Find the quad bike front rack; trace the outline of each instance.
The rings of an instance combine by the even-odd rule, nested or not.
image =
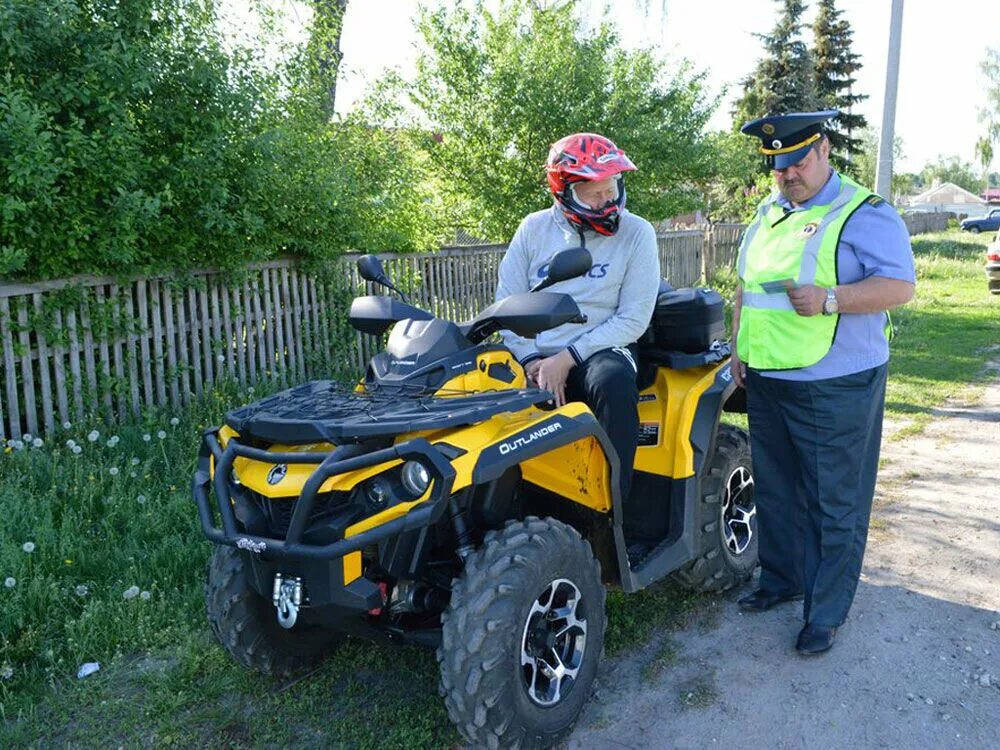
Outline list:
[[[217,428],[204,431],[197,469],[192,482],[192,493],[198,507],[202,530],[209,540],[260,554],[265,553],[272,559],[299,559],[330,560],[339,558],[387,538],[438,522],[448,505],[456,472],[440,450],[423,438],[415,438],[393,446],[365,453],[362,444],[343,445],[326,452],[275,452],[244,445],[236,438],[231,438],[223,450],[217,437]],[[374,528],[326,545],[316,545],[303,542],[302,537],[322,485],[332,476],[396,460],[419,460],[431,475],[431,492],[427,500],[406,514]],[[240,532],[237,526],[229,480],[234,461],[238,456],[269,463],[319,464],[304,484],[284,538],[265,537]],[[210,499],[213,488],[216,500],[215,507],[221,519],[221,528],[215,524]],[[211,474],[210,459],[215,461],[214,479]]]

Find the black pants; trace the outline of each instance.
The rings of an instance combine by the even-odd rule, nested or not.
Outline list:
[[[789,381],[766,377],[750,369],[747,373],[747,400],[759,531],[760,589],[781,593],[804,593],[804,621],[835,628],[844,622],[853,601],[862,566],[879,458],[887,367],[883,365],[856,374],[810,382]]]
[[[635,346],[601,350],[571,370],[567,382],[566,393],[568,401],[582,401],[588,405],[607,434],[618,456],[620,464],[619,486],[623,503],[627,503],[632,479],[632,471],[637,445],[639,432],[637,370],[637,351]]]

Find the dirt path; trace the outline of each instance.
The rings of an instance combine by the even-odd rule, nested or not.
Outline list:
[[[743,615],[734,602],[740,591],[709,605],[700,622],[651,644],[640,653],[605,663],[597,691],[568,746],[572,748],[847,748],[1000,748],[1000,377],[974,406],[950,406],[935,411],[934,420],[920,436],[887,441],[863,575],[852,612],[831,652],[808,660],[797,656],[792,646],[800,625],[801,607],[797,602],[760,615]]]

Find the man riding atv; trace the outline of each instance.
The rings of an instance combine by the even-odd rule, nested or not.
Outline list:
[[[311,667],[347,636],[414,643],[436,649],[447,712],[466,741],[477,747],[546,748],[566,737],[589,697],[604,645],[606,585],[631,594],[668,576],[697,591],[723,590],[747,579],[757,560],[754,485],[746,433],[721,421],[722,411],[742,408],[730,370],[721,296],[709,289],[672,289],[660,283],[653,229],[625,211],[621,172],[635,168],[612,143],[583,134],[557,144],[549,161],[549,178],[558,206],[526,218],[503,265],[498,300],[469,321],[450,321],[408,303],[374,256],[358,259],[362,278],[389,291],[355,298],[349,320],[360,333],[388,337],[358,383],[348,386],[324,380],[303,383],[227,413],[224,424],[205,430],[192,488],[204,533],[216,546],[207,569],[206,610],[212,630],[235,661],[268,675],[287,676]],[[570,246],[574,231],[591,249]]]
[[[583,401],[591,408],[619,456],[621,497],[628,498],[639,430],[636,343],[649,325],[659,289],[660,273],[655,231],[649,222],[627,211],[624,172],[637,170],[630,158],[609,139],[590,132],[568,135],[552,145],[546,164],[547,182],[555,200],[552,207],[528,215],[519,226],[500,265],[497,300],[526,291],[543,278],[555,253],[580,244],[589,250],[594,262],[588,274],[560,283],[559,291],[573,297],[588,321],[583,324],[566,324],[539,334],[533,341],[504,330],[503,341],[524,367],[528,378],[554,394],[557,407],[569,401]]]

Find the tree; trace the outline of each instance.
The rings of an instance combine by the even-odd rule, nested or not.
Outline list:
[[[737,131],[719,131],[709,135],[708,139],[714,155],[714,171],[703,187],[706,214],[711,222],[725,221],[744,222],[749,220],[757,206],[774,186],[771,175],[761,171],[762,158],[757,149],[756,141]]]
[[[226,48],[216,27],[215,3],[198,0],[52,0],[3,0],[0,4],[0,248],[0,275],[29,279],[85,273],[126,274],[217,266],[232,268],[281,254],[322,260],[350,248],[403,250],[428,247],[432,230],[420,156],[406,133],[373,127],[367,114],[330,123],[322,108],[322,98],[303,49],[275,67],[265,65],[256,47]]]
[[[936,183],[950,182],[976,194],[980,192],[981,181],[975,169],[971,163],[962,161],[959,156],[939,156],[936,161],[929,163],[923,168],[921,175],[925,185],[931,186]]]
[[[741,82],[745,91],[735,105],[734,118],[738,124],[769,114],[812,110],[816,108],[817,98],[812,56],[809,50],[800,37],[802,24],[801,17],[806,4],[801,0],[774,0],[783,6],[779,20],[770,34],[756,34],[764,43],[765,55],[758,61],[755,71]]]
[[[842,18],[842,11],[835,8],[835,0],[820,0],[818,13],[813,26],[814,40],[813,53],[817,99],[820,108],[841,109],[842,115],[832,122],[828,133],[831,143],[833,164],[840,170],[846,170],[853,158],[861,152],[862,142],[854,134],[867,126],[867,122],[863,115],[851,112],[854,105],[869,97],[854,93],[855,74],[861,68],[860,57],[851,48],[853,32],[848,21]]]
[[[585,34],[570,3],[543,8],[524,0],[512,0],[491,13],[478,4],[460,3],[456,8],[422,12],[419,25],[426,47],[419,56],[412,100],[422,113],[426,152],[452,222],[495,239],[508,239],[523,215],[551,204],[542,170],[551,143],[569,132],[598,131],[614,140],[640,168],[626,177],[630,209],[655,221],[698,206],[696,183],[711,173],[710,155],[702,131],[711,111],[703,90],[702,77],[683,68],[670,77],[650,50],[626,52],[610,24]]]
[[[858,155],[852,163],[852,171],[859,183],[868,187],[874,189],[878,158],[879,132],[876,128],[865,127],[858,135],[858,139],[861,145]],[[894,202],[899,202],[900,198],[910,194],[922,185],[916,175],[900,173],[893,175],[891,196],[884,196]],[[893,151],[893,159],[896,163],[904,157],[902,139],[897,135],[894,140]]]
[[[980,119],[987,125],[987,136],[994,142],[1000,139],[1000,47],[987,49],[986,57],[981,64],[981,69],[987,80],[986,98],[987,102],[986,106],[980,110]]]
[[[986,133],[978,140],[976,147],[977,156],[980,160],[985,172],[988,172],[994,153],[993,144],[1000,141],[1000,48],[988,48],[985,59],[981,64],[981,69],[987,80],[986,98],[987,102],[986,107],[980,109],[980,119],[985,126]],[[990,182],[992,175],[987,174],[987,189],[992,186]]]
[[[989,167],[992,162],[994,154],[992,139],[987,136],[981,136],[977,141],[975,147],[975,152],[978,159],[983,170],[983,179],[987,190],[989,187]]]
[[[329,118],[333,118],[335,110],[337,79],[343,55],[340,45],[344,21],[348,0],[314,0],[314,17],[311,25],[310,54],[315,62],[314,72],[322,82],[324,91],[323,110]]]

